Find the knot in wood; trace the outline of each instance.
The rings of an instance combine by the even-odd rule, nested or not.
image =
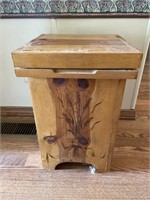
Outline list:
[[[88,145],[89,144],[89,140],[83,136],[79,136],[81,137],[78,137],[78,143],[82,145]]]
[[[56,85],[62,85],[65,81],[65,79],[63,78],[54,78],[53,81]]]
[[[57,136],[46,136],[42,138],[46,141],[47,141],[48,144],[52,144],[57,142]]]
[[[88,80],[84,79],[78,79],[77,82],[79,87],[83,89],[85,89],[89,87],[89,83]]]

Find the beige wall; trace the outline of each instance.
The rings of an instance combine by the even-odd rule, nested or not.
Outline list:
[[[120,34],[129,42],[145,53],[146,51],[145,44],[145,40],[147,32],[148,23],[149,19],[100,19],[42,19],[0,19],[0,45],[1,43],[0,52],[0,57],[3,59],[0,59],[0,82],[1,106],[32,106],[28,88],[28,84],[24,78],[16,78],[13,69],[13,65],[11,57],[11,52],[17,48],[31,40],[41,34],[46,33],[61,33],[59,34],[67,33],[76,34],[74,33],[89,34]],[[133,108],[133,101],[136,97],[133,99],[137,91],[134,90],[135,86],[140,83],[137,81],[131,80],[127,82],[123,103],[122,108],[127,109]]]
[[[1,40],[0,43],[2,45],[0,54],[2,55],[2,63],[0,67],[0,73],[2,74],[0,88],[2,98],[1,99],[1,105],[4,106],[29,106],[31,105],[31,101],[29,93],[28,84],[25,80],[24,78],[16,78],[13,68],[13,64],[11,56],[11,52],[21,46],[28,42],[39,35],[45,33],[51,33],[51,21],[48,19],[0,19],[1,26],[0,37]]]

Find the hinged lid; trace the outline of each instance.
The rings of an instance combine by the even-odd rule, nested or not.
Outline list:
[[[42,69],[46,68],[55,69],[91,69],[132,69],[140,67],[142,53],[135,48],[128,44],[124,39],[117,35],[41,35],[26,45],[20,48],[12,53],[14,64],[16,68],[35,68]]]

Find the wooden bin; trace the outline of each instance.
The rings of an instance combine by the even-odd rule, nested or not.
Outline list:
[[[137,68],[140,66],[142,54],[119,36],[115,35],[41,35],[23,47],[17,50],[12,53],[16,75],[20,77],[28,77],[31,94],[39,144],[41,152],[43,166],[47,168],[54,169],[57,164],[64,162],[75,162],[93,164],[98,172],[105,172],[110,170],[111,159],[113,151],[116,134],[116,129],[118,121],[126,79],[133,79],[137,77]]]

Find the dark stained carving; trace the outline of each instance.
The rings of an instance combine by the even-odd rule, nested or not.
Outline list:
[[[53,81],[56,85],[62,85],[65,81],[65,79],[63,78],[54,78]]]
[[[96,109],[102,102],[101,100],[95,104],[93,108],[90,108],[90,104],[92,100],[92,94],[94,90],[95,84],[95,80],[81,79],[68,79],[64,87],[57,87],[63,85],[66,79],[60,78],[53,79],[48,79],[48,84],[52,92],[52,95],[54,100],[54,104],[56,108],[56,120],[57,126],[56,135],[50,136],[46,136],[42,139],[51,145],[56,143],[58,145],[60,153],[59,155],[61,160],[72,161],[79,161],[83,162],[86,156],[86,151],[91,142],[90,133],[99,122],[100,124],[100,120],[96,121],[94,119],[94,113]],[[90,149],[93,155],[95,155],[94,150]],[[51,158],[56,156],[50,155]]]
[[[84,79],[78,79],[77,82],[78,82],[78,86],[81,88],[85,89],[89,87],[89,85],[88,80]]]

